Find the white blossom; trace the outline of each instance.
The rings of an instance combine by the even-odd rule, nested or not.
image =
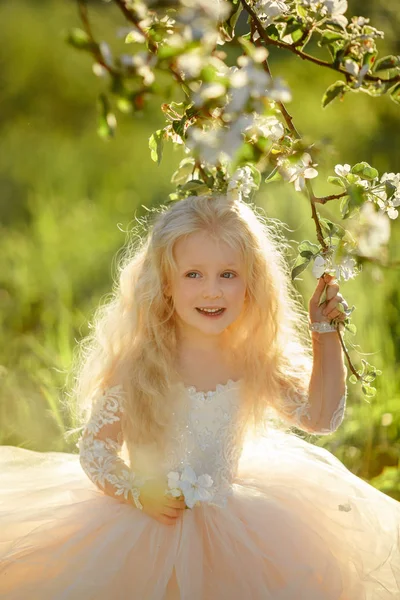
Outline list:
[[[381,210],[376,210],[373,202],[365,202],[361,207],[358,215],[356,219],[350,219],[347,228],[357,241],[357,252],[362,255],[371,257],[378,256],[382,252],[382,248],[388,243],[390,236],[390,220],[387,214]]]
[[[326,269],[326,261],[321,255],[317,255],[314,259],[314,263],[312,269],[312,274],[317,278],[321,278],[324,273]]]
[[[240,68],[234,66],[230,68],[230,82],[229,101],[225,108],[226,113],[236,113],[242,111],[245,107],[250,97],[261,97],[266,96],[266,91],[271,82],[269,75],[249,59],[249,57],[242,56],[238,61]]]
[[[210,501],[214,494],[212,478],[208,474],[204,474],[197,476],[191,465],[186,465],[181,474],[174,472],[170,472],[168,475],[168,485],[170,492],[177,497],[178,491],[182,491],[187,507],[192,508],[200,502]]]
[[[333,21],[344,28],[347,26],[348,21],[344,14],[347,10],[348,6],[347,0],[302,0],[301,3],[304,7],[308,8],[312,11],[318,13],[322,16],[329,17]]]
[[[237,120],[232,122],[226,127],[216,127],[208,130],[204,130],[194,127],[188,129],[187,134],[186,145],[200,156],[202,160],[211,164],[215,165],[217,161],[231,160],[244,141],[243,133],[251,123],[254,117],[250,114],[245,114],[240,116]]]
[[[289,8],[283,0],[258,0],[254,6],[254,11],[263,23],[264,25],[270,22],[273,18],[281,15],[288,12]]]
[[[345,177],[351,172],[351,167],[349,164],[345,164],[343,165],[337,164],[334,169],[335,173],[340,176]]]
[[[112,67],[113,65],[113,59],[110,47],[109,46],[106,42],[102,41],[99,45],[99,49],[102,56],[104,62],[108,67]]]
[[[374,192],[378,206],[386,213],[390,219],[396,219],[398,215],[398,210],[397,212],[396,207],[400,206],[400,174],[390,173],[384,173],[381,178],[380,183],[385,185],[385,181],[391,183],[395,188],[394,194],[389,199],[386,190],[383,186],[380,190],[375,190]]]
[[[343,279],[346,281],[356,275],[356,263],[355,259],[349,256],[341,257],[338,263],[335,259],[335,257],[332,253],[325,258],[320,255],[315,256],[312,271],[313,275],[317,278],[319,278],[326,272],[335,272],[335,276],[337,280]],[[330,247],[333,252],[336,246],[334,245]]]
[[[219,157],[221,151],[220,146],[221,135],[220,130],[215,128],[206,130],[195,127],[188,128],[186,143],[187,147],[191,149],[198,154],[203,161],[213,164],[215,164]]]
[[[355,259],[350,257],[351,256],[347,256],[341,259],[340,264],[336,264],[333,260],[333,266],[336,272],[336,277],[339,281],[342,277],[344,281],[346,281],[355,277],[356,271],[355,273],[355,268],[357,264]]]
[[[230,88],[228,96],[229,101],[225,108],[226,114],[242,112],[250,99],[267,98],[278,101],[286,102],[291,100],[291,94],[289,89],[285,83],[279,78],[271,79],[267,73],[255,62],[247,56],[240,56],[237,60],[239,67],[234,66],[229,69]]]
[[[230,179],[227,192],[228,199],[241,199],[242,196],[247,197],[251,194],[251,190],[258,187],[253,178],[252,172],[249,166],[245,166],[236,170]]]
[[[251,140],[256,141],[260,137],[264,137],[273,141],[278,141],[283,137],[285,132],[283,124],[274,116],[266,116],[255,114],[252,124],[247,127],[245,131]]]
[[[180,0],[180,2],[183,6],[193,10],[193,9],[206,15],[211,19],[215,21],[221,21],[228,17],[230,13],[230,8],[226,3],[221,0]]]
[[[346,71],[356,78],[356,82],[355,87],[360,87],[364,78],[367,73],[369,69],[369,64],[362,65],[361,70],[358,63],[351,59],[346,59],[344,62],[344,67]]]
[[[168,484],[168,493],[174,497],[179,497],[182,495],[182,491],[179,486],[180,478],[180,474],[177,472],[171,472],[173,471],[169,472],[167,476]]]
[[[178,67],[185,75],[185,77],[195,78],[199,75],[203,65],[204,60],[202,56],[198,54],[191,52],[193,53],[185,53],[179,56],[176,61]]]
[[[92,66],[92,70],[95,75],[99,77],[103,77],[107,75],[108,71],[107,70],[104,66],[97,62],[94,62]]]
[[[155,77],[153,71],[152,73],[151,67],[155,65],[157,61],[156,57],[151,55],[144,51],[142,52],[138,52],[133,55],[124,54],[120,56],[120,61],[123,66],[128,67],[135,68],[137,74],[142,77],[146,85],[151,85],[154,81]]]
[[[301,191],[305,189],[305,179],[310,179],[314,178],[318,175],[318,171],[313,167],[311,156],[305,152],[297,163],[292,163],[287,159],[279,159],[278,164],[284,178],[293,183],[296,191]]]

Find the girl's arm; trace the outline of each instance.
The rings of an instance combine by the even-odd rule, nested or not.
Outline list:
[[[347,390],[346,381],[347,370],[343,361],[343,352],[337,332],[322,333],[312,332],[313,360],[313,366],[308,393],[302,394],[295,390],[284,390],[283,396],[283,417],[292,424],[305,431],[321,435],[333,433],[340,425],[343,420],[345,411]]]
[[[134,504],[138,508],[143,508],[139,498],[140,494],[140,487],[143,482],[138,479],[127,465],[119,456],[123,442],[123,434],[121,424],[121,420],[123,412],[122,401],[124,393],[122,385],[117,385],[97,392],[93,400],[91,416],[78,443],[81,466],[90,479],[103,491],[108,495],[127,503]]]
[[[285,417],[299,428],[311,433],[322,434],[329,434],[336,430],[342,422],[345,410],[347,390],[346,383],[347,370],[344,364],[344,358],[341,343],[337,331],[321,333],[312,330],[313,364],[309,387],[306,394],[291,390],[283,393],[283,405]],[[324,322],[329,329],[331,319],[342,321],[346,318],[344,313],[337,308],[340,302],[346,309],[347,303],[339,292],[339,286],[333,276],[326,273],[319,280],[315,290],[309,302],[309,314],[310,322],[318,324],[319,329]],[[322,302],[322,295],[325,290],[327,298]]]

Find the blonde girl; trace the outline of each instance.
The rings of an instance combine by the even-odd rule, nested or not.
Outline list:
[[[1,448],[0,459],[7,491],[0,493],[0,597],[40,599],[237,600],[390,600],[400,593],[400,505],[351,473],[330,453],[288,430],[293,426],[310,434],[330,434],[340,426],[346,407],[346,373],[338,332],[346,304],[332,275],[321,276],[305,312],[293,289],[284,255],[286,244],[273,221],[268,223],[251,205],[216,194],[204,197],[191,197],[159,210],[141,242],[128,246],[119,266],[119,277],[111,299],[97,311],[91,334],[81,345],[75,391],[83,416],[87,412],[79,445],[79,454],[36,453],[14,448]]]

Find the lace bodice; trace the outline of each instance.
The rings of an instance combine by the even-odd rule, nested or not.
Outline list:
[[[135,445],[126,449],[130,460],[123,460],[120,454],[124,440],[121,423],[124,393],[123,387],[119,385],[98,392],[93,399],[91,417],[78,444],[81,464],[86,473],[95,484],[109,494],[134,503],[138,508],[142,508],[140,500],[140,488],[147,479],[163,477],[171,489],[170,493],[177,495],[183,491],[188,504],[189,496],[192,504],[202,500],[223,507],[232,491],[243,443],[244,425],[242,410],[240,381],[229,380],[226,384],[219,384],[214,391],[202,392],[193,387],[177,386],[176,392],[183,395],[183,401],[173,416],[172,428],[162,452],[158,451],[156,445],[144,446]],[[299,428],[305,428],[305,424],[309,419],[309,405],[307,396],[291,394],[286,403],[288,419]],[[340,424],[344,416],[346,395],[344,395],[332,412],[330,427],[314,432],[323,434],[333,432]]]

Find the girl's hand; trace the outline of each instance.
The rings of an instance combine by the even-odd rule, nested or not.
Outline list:
[[[143,512],[159,522],[166,525],[174,525],[182,516],[186,507],[186,503],[182,496],[177,498],[165,494],[166,486],[165,481],[156,481],[152,480],[147,482],[141,487],[140,500],[143,507]]]
[[[344,321],[346,318],[346,314],[337,308],[339,303],[342,303],[344,310],[348,310],[348,305],[341,294],[339,293],[339,286],[334,276],[325,273],[319,280],[314,293],[309,302],[309,316],[311,322],[330,322],[334,319],[340,321]],[[326,290],[326,298],[321,304],[321,298],[324,292]]]

